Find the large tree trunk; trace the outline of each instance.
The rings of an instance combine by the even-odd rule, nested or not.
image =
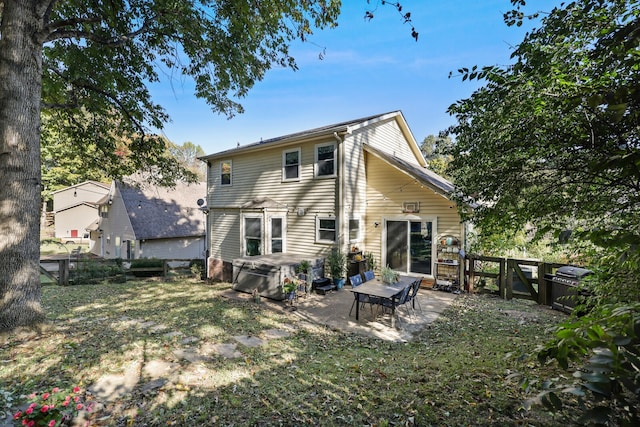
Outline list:
[[[45,319],[40,300],[41,296],[39,272],[39,246],[40,234],[39,223],[41,202],[40,183],[40,105],[42,74],[42,45],[37,36],[40,23],[38,17],[36,0],[4,0],[0,30],[0,330],[10,330],[19,326],[32,326]]]

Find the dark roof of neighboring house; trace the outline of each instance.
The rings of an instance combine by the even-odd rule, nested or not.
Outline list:
[[[405,161],[394,156],[390,155],[372,147],[368,144],[364,144],[365,150],[380,158],[384,161],[400,169],[417,180],[422,184],[427,186],[436,192],[448,198],[451,196],[455,189],[454,185],[449,181],[430,170]]]
[[[385,113],[373,115],[351,120],[293,133],[241,146],[213,154],[200,157],[200,159],[205,161],[210,158],[215,158],[257,148],[269,144],[285,143],[285,142],[311,138],[326,135],[331,135],[337,132],[343,132],[347,131],[349,127],[361,124],[368,121],[380,118],[387,115],[394,114],[402,115],[400,111],[393,111]]]
[[[197,200],[206,198],[206,187],[205,183],[190,184],[178,183],[175,188],[169,188],[153,186],[138,186],[117,182],[121,194],[131,222],[136,239],[157,239],[205,236],[205,215],[198,205]]]

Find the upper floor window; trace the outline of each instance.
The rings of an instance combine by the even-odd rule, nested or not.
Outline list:
[[[108,211],[109,209],[107,205],[101,205],[100,208],[100,217],[104,218],[108,218]]]
[[[283,154],[283,181],[295,181],[299,180],[300,176],[301,158],[301,152],[299,148],[294,150],[284,151]]]
[[[232,160],[220,161],[220,185],[232,185]]]
[[[336,166],[335,162],[336,158],[336,144],[332,143],[328,144],[318,145],[315,148],[315,177],[331,177],[336,176]]]

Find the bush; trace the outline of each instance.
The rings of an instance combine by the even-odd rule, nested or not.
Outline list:
[[[113,280],[117,278],[124,277],[124,269],[116,263],[106,262],[101,262],[90,260],[79,262],[76,270],[71,271],[70,277],[74,284],[90,284],[105,280]]]
[[[138,259],[132,260],[129,269],[129,273],[137,277],[150,277],[154,276],[163,275],[163,270],[157,270],[158,268],[162,269],[164,266],[164,261],[160,259],[154,258],[142,258]],[[135,269],[141,269],[141,271],[135,271]],[[150,269],[149,271],[145,271],[144,269]]]

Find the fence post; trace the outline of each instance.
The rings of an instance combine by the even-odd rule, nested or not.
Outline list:
[[[67,286],[69,283],[69,274],[70,264],[69,259],[58,259],[58,285],[63,286]]]
[[[166,277],[167,275],[168,268],[168,264],[167,260],[163,260],[163,277]]]
[[[474,292],[475,272],[475,259],[473,255],[468,255],[467,257],[469,261],[468,263],[469,267],[468,274],[468,291],[470,294]]]
[[[509,259],[506,261],[505,282],[505,294],[504,299],[511,300],[513,297],[513,276],[515,268],[514,266],[515,262],[515,259]]]
[[[538,304],[543,305],[552,306],[552,295],[551,284],[546,279],[547,274],[552,273],[552,266],[549,264],[541,261],[538,265]]]

